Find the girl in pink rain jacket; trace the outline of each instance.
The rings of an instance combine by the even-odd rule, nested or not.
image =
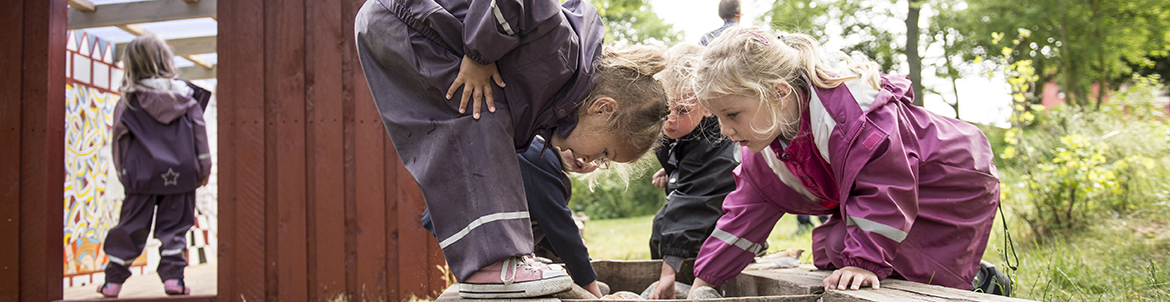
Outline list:
[[[975,126],[913,106],[911,83],[905,76],[878,75],[871,65],[853,64],[839,76],[820,64],[812,38],[797,34],[776,36],[757,28],[735,28],[726,32],[705,51],[698,74],[701,101],[721,122],[723,133],[742,145],[742,163],[734,172],[737,189],[724,199],[724,213],[711,236],[704,242],[695,265],[696,286],[719,285],[739,274],[761,249],[772,228],[784,213],[811,215],[832,215],[829,221],[813,230],[812,250],[815,267],[835,272],[824,280],[825,288],[858,289],[862,286],[879,287],[879,281],[889,277],[970,290],[987,243],[999,197],[999,184],[988,140]]]

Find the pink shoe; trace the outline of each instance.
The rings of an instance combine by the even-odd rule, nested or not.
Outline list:
[[[460,297],[467,298],[491,299],[498,298],[523,298],[544,296],[571,290],[572,280],[565,271],[537,263],[528,256],[508,258],[498,263],[490,265],[476,272],[464,282],[459,283]]]
[[[121,288],[122,284],[112,283],[106,283],[97,288],[97,292],[101,294],[106,298],[115,298],[119,295]]]
[[[185,286],[185,283],[180,279],[170,279],[164,281],[164,290],[167,295],[190,295],[190,288]]]

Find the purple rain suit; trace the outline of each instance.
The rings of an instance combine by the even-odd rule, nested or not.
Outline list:
[[[388,133],[402,162],[418,183],[432,216],[435,233],[449,266],[457,280],[466,280],[473,272],[508,257],[532,254],[534,244],[522,177],[516,154],[526,150],[535,135],[567,137],[576,125],[579,106],[594,85],[593,65],[600,57],[605,28],[596,9],[584,1],[528,0],[465,1],[445,0],[368,0],[355,18],[356,45],[366,80]],[[491,85],[497,111],[489,113],[485,105],[479,120],[472,119],[470,104],[465,115],[457,111],[462,88],[448,101],[444,95],[456,77],[464,55],[482,64],[496,63],[507,89]]]
[[[991,149],[987,139],[976,127],[965,122],[937,115],[914,105],[909,80],[902,76],[882,75],[880,91],[856,79],[831,89],[816,88],[802,120],[802,132],[787,146],[778,142],[758,154],[742,149],[743,163],[734,171],[737,187],[724,201],[725,214],[717,223],[717,228],[704,244],[696,262],[696,276],[717,286],[739,274],[753,259],[775,224],[784,213],[811,215],[832,215],[831,220],[813,230],[813,256],[815,266],[822,270],[854,266],[874,272],[880,280],[892,276],[912,281],[970,290],[989,236],[999,199],[999,183]]]
[[[187,262],[185,256],[187,245],[185,233],[194,225],[196,198],[195,190],[203,179],[209,177],[212,164],[200,100],[205,103],[210,94],[206,91],[180,80],[173,80],[172,85],[196,89],[175,88],[171,91],[141,89],[128,93],[116,106],[113,117],[112,146],[114,165],[118,176],[126,191],[117,225],[108,231],[103,247],[109,260],[105,270],[106,282],[121,284],[131,275],[129,267],[143,250],[154,221],[154,237],[161,241],[159,262],[157,271],[161,280],[182,279]],[[196,170],[180,168],[181,172],[160,176],[156,175],[152,165],[169,164],[192,167]],[[168,155],[166,159],[151,158],[144,150],[152,149],[157,151],[168,147],[151,145],[166,142],[180,150],[176,152],[155,152]],[[177,128],[166,126],[174,123],[191,123],[184,128],[194,133],[178,135],[172,132]],[[152,135],[165,137],[159,140],[139,138]],[[177,137],[194,140],[177,142],[173,141]]]

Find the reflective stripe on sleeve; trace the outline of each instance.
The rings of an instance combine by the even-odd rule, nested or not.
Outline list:
[[[763,246],[732,234],[717,228],[715,228],[710,236],[720,240],[730,245],[735,246],[748,252],[753,254],[757,254],[763,250]]]
[[[907,233],[893,227],[866,219],[853,216],[846,216],[846,220],[847,226],[855,225],[862,230],[882,235],[890,239],[900,243],[906,238]]]
[[[510,25],[504,17],[502,13],[498,7],[495,0],[491,1],[491,6],[493,10],[494,15],[498,22],[502,27],[508,35],[515,35],[515,34]]]

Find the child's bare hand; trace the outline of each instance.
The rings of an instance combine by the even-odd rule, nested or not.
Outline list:
[[[876,290],[880,288],[879,280],[876,275],[872,272],[862,268],[852,266],[848,266],[835,271],[823,281],[823,286],[827,289],[834,289],[843,290],[847,289],[858,290],[862,287],[869,286]]]
[[[663,261],[663,266],[660,274],[660,278],[655,289],[650,294],[649,299],[653,300],[662,299],[676,299],[675,288],[675,284],[674,284],[677,272],[670,265]]]
[[[461,63],[459,73],[446,94],[446,98],[450,100],[453,93],[459,89],[459,87],[466,85],[461,96],[459,110],[461,114],[465,113],[469,98],[473,103],[472,113],[474,119],[479,119],[481,110],[481,100],[486,100],[489,111],[494,113],[495,109],[491,86],[492,79],[500,87],[504,87],[505,85],[495,63],[483,65],[465,56],[464,56]]]
[[[656,187],[661,188],[665,188],[667,181],[667,177],[664,169],[660,169],[653,175],[652,180],[652,184]]]

